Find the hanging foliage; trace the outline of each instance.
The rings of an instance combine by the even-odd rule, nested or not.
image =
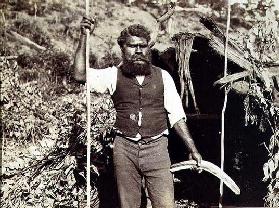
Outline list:
[[[252,57],[254,58],[249,60],[252,62],[254,68],[253,72],[249,77],[249,91],[244,101],[244,105],[246,113],[245,120],[246,118],[246,125],[250,124],[257,125],[261,131],[270,132],[271,137],[268,139],[266,147],[268,152],[269,158],[263,167],[264,176],[263,181],[268,182],[268,192],[265,198],[266,206],[273,207],[278,206],[279,202],[279,148],[279,108],[274,99],[273,93],[278,87],[277,79],[272,79],[268,74],[268,72],[265,66],[270,63],[275,62],[278,58],[278,48],[279,44],[278,35],[278,23],[271,7],[265,4],[265,15],[263,16],[258,15],[257,23],[254,26],[249,32],[245,40],[246,44],[247,58]],[[260,1],[259,4],[264,2]]]
[[[194,38],[194,35],[187,33],[177,33],[172,39],[175,43],[176,55],[176,59],[179,64],[178,72],[180,80],[180,96],[183,102],[185,99],[185,106],[189,108],[189,98],[191,95],[196,112],[200,112],[199,111],[195,96],[194,88],[190,72],[189,63],[190,55],[192,51],[192,47]]]

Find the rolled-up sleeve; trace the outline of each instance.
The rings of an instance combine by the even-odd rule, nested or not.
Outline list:
[[[175,123],[182,119],[184,119],[186,122],[186,115],[184,110],[183,107],[181,99],[178,93],[174,82],[171,76],[167,71],[163,70],[162,71],[162,75],[164,86],[164,105],[168,115],[169,122],[171,127],[173,127]]]
[[[89,68],[88,73],[88,78],[87,83],[92,91],[99,93],[105,93],[109,92],[112,95],[116,88],[117,76],[117,68],[115,67],[108,67],[110,68],[101,69],[97,69]]]

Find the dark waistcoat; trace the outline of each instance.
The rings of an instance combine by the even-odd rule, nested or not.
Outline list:
[[[140,133],[142,137],[149,137],[157,135],[163,132],[167,127],[167,115],[166,111],[164,107],[164,88],[161,69],[154,66],[152,66],[151,71],[151,75],[146,76],[141,86],[135,78],[129,78],[123,75],[120,69],[118,68],[116,89],[112,97],[117,114],[116,119],[115,127],[122,132],[125,136],[134,137],[139,133]],[[142,112],[141,124],[138,124],[139,116],[139,112]]]

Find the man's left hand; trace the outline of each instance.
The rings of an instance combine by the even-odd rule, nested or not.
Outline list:
[[[199,167],[201,163],[202,157],[199,153],[200,152],[191,152],[189,155],[189,160],[195,160],[197,162],[197,166]]]

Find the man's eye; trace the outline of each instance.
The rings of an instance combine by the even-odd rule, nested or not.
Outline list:
[[[148,46],[146,45],[127,45],[128,47],[135,48],[139,47],[142,48],[146,48]]]

